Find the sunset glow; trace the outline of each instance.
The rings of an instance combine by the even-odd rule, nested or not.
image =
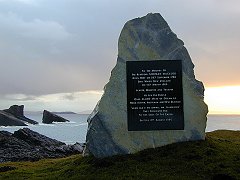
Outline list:
[[[226,86],[222,87],[212,87],[206,88],[205,93],[205,101],[208,105],[209,109],[209,114],[240,114],[240,86]]]

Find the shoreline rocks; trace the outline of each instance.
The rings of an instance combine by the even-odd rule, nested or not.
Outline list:
[[[62,117],[50,112],[46,110],[44,110],[43,114],[42,123],[49,124],[53,123],[54,122],[68,122],[70,121]]]
[[[38,122],[30,119],[24,116],[24,105],[19,105],[21,106],[15,105],[14,105],[9,108],[10,109],[0,110],[0,126],[27,126],[26,122],[27,123],[32,124],[38,124]]]
[[[24,128],[12,133],[5,131],[0,131],[0,163],[4,162],[15,161],[34,161],[39,160],[45,158],[56,158],[65,157],[70,155],[82,153],[83,149],[83,145],[79,143],[75,143],[74,145],[67,145],[64,143],[48,137],[33,131],[27,128]]]

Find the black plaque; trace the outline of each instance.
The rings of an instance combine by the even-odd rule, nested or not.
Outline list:
[[[126,61],[127,79],[127,94],[128,128],[129,131],[139,131],[162,130],[184,130],[183,98],[182,81],[182,60],[155,60],[153,61]]]

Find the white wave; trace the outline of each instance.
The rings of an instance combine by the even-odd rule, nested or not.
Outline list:
[[[40,123],[37,125],[44,126],[54,126],[54,124],[50,124]],[[31,126],[33,127],[37,126],[35,125]]]

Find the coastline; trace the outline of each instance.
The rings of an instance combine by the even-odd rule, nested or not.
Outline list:
[[[96,159],[92,157],[81,157],[81,155],[76,155],[64,158],[52,159],[45,159],[34,162],[18,162],[4,163],[0,164],[0,179],[23,179],[67,179],[123,179],[194,179],[199,180],[223,178],[234,179],[240,179],[240,175],[239,171],[240,167],[239,160],[240,154],[239,150],[240,146],[240,131],[234,131],[224,130],[222,131],[216,131],[208,133],[205,141],[201,141],[177,143],[154,149],[148,149],[132,155],[117,156],[101,159]]]

